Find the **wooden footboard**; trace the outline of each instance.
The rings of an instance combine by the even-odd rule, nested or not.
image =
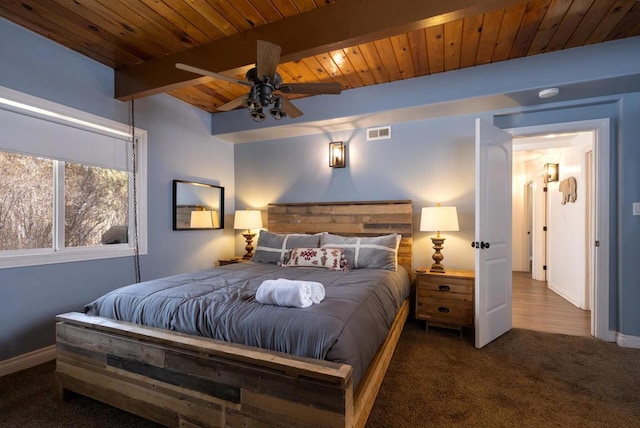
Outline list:
[[[350,366],[275,352],[118,321],[75,313],[62,314],[57,317],[57,364],[56,373],[61,398],[70,390],[167,426],[200,426],[223,427],[290,426],[362,427],[365,423],[407,317],[409,305],[405,302],[395,321],[389,334],[354,394]]]

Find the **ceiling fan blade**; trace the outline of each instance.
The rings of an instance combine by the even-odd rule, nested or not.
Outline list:
[[[307,94],[341,94],[341,84],[337,82],[329,82],[327,83],[284,83],[279,86],[279,90],[284,93]]]
[[[302,116],[303,112],[300,110],[294,105],[286,98],[285,97],[281,97],[280,96],[282,112],[283,110],[288,116],[292,118],[296,118]]]
[[[180,63],[175,63],[176,68],[205,76],[211,77],[222,80],[247,86],[252,86],[252,83],[242,80],[237,79],[218,73]]]
[[[218,111],[229,111],[241,106],[248,96],[248,94],[245,94],[224,104],[217,108]]]
[[[276,70],[280,60],[281,48],[280,46],[266,41],[258,40],[257,43],[257,58],[256,65],[258,77],[261,81],[264,76],[268,76],[271,81],[273,81],[275,76]]]

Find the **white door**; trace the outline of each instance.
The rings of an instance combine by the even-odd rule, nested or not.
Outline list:
[[[512,328],[512,250],[511,246],[512,232],[512,199],[512,139],[511,135],[480,119],[476,119],[476,150],[475,239],[474,243],[475,249],[475,347],[481,348]]]

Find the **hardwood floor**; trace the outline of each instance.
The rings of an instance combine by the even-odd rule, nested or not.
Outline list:
[[[546,282],[532,280],[529,273],[521,272],[513,272],[512,291],[513,321],[512,327],[545,332],[579,336],[590,336],[591,312],[576,307],[554,292],[548,289]]]

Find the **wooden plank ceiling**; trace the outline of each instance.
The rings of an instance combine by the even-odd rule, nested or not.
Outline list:
[[[640,2],[635,0],[499,0],[489,1],[451,0],[445,1],[389,0],[1,0],[0,7],[1,16],[108,66],[116,69],[116,97],[125,100],[160,92],[166,92],[201,109],[215,113],[217,107],[248,92],[245,86],[175,70],[175,62],[182,62],[243,79],[246,71],[255,61],[255,40],[262,39],[282,45],[282,60],[277,70],[286,82],[339,82],[344,90],[389,82],[640,35]]]

